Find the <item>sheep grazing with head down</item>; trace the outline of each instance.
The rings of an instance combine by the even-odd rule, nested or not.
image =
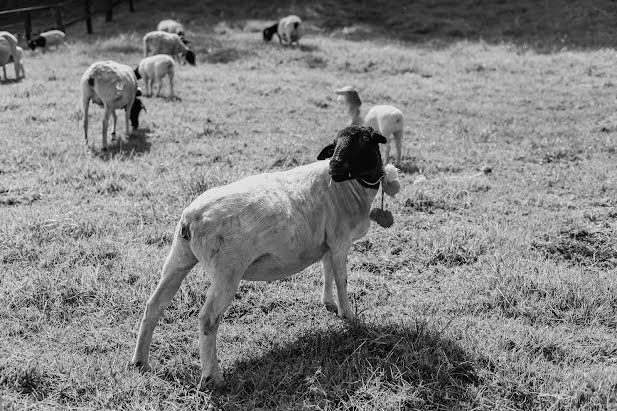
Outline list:
[[[190,44],[185,38],[185,31],[184,26],[180,23],[174,20],[170,19],[166,19],[159,22],[157,26],[157,31],[162,31],[177,34],[181,39],[185,45]]]
[[[28,43],[29,48],[33,51],[38,47],[42,49],[43,53],[47,49],[52,46],[56,46],[56,50],[61,44],[65,46],[65,33],[60,30],[51,30],[44,32],[40,33],[39,37],[33,40]]]
[[[174,94],[173,86],[174,82],[174,71],[175,63],[173,58],[166,54],[158,54],[153,56],[147,57],[142,60],[134,71],[137,78],[138,79],[144,78],[146,96],[150,96],[153,91],[153,86],[156,82],[157,89],[156,96],[159,97],[162,86],[162,81],[163,77],[168,76],[170,84],[170,97],[173,98]]]
[[[402,140],[404,125],[402,112],[396,107],[389,105],[377,105],[371,108],[362,121],[360,113],[361,101],[357,92],[352,86],[346,86],[334,91],[348,108],[348,112],[351,119],[351,125],[362,125],[373,128],[386,137],[387,141],[384,151],[384,163],[387,163],[389,159],[391,141],[394,141],[397,151],[396,160],[396,164],[400,164],[401,160]]]
[[[275,33],[279,39],[279,43],[293,45],[293,43],[299,44],[299,40],[302,36],[303,32],[302,27],[302,21],[298,16],[290,15],[279,20],[277,24],[268,27],[263,30],[263,37],[264,41],[270,41]]]
[[[115,137],[117,118],[115,110],[124,108],[125,114],[126,135],[130,137],[129,126],[129,118],[133,129],[137,129],[139,125],[139,112],[145,108],[137,96],[142,95],[137,86],[137,79],[132,69],[128,66],[111,61],[101,61],[92,64],[84,73],[81,79],[82,98],[84,117],[84,134],[86,145],[88,145],[88,113],[90,100],[105,108],[102,133],[103,137],[103,150],[107,150],[107,135],[109,116],[113,116],[113,128],[112,137]]]
[[[17,38],[9,32],[5,31],[0,31],[0,64],[2,67],[5,81],[7,78],[5,65],[13,60],[16,79],[20,78],[18,73],[22,72],[25,78],[25,74],[21,61],[23,50],[17,45],[18,43]]]
[[[232,302],[240,280],[270,281],[286,278],[321,260],[324,276],[322,303],[334,307],[333,280],[337,285],[338,315],[350,320],[354,318],[347,298],[347,257],[352,243],[365,235],[370,227],[369,210],[378,190],[384,172],[379,147],[387,139],[370,128],[351,126],[339,132],[333,143],[323,149],[314,163],[279,172],[254,175],[224,186],[211,189],[202,194],[185,209],[176,227],[170,252],[164,265],[159,284],[147,303],[140,327],[132,364],[143,370],[149,370],[149,350],[155,326],[189,271],[199,262],[209,271],[210,283],[206,301],[199,315],[199,340],[202,371],[201,388],[210,382],[216,385],[223,383],[216,354],[216,337],[221,317]]]
[[[159,54],[166,54],[171,56],[178,61],[180,61],[179,56],[182,56],[190,65],[195,65],[195,53],[186,46],[178,35],[174,33],[170,33],[163,31],[154,31],[146,34],[143,39],[144,57]]]

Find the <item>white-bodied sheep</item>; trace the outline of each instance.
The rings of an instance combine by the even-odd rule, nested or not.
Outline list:
[[[157,26],[157,31],[162,31],[176,34],[182,39],[185,44],[187,44],[185,37],[185,31],[184,26],[180,23],[174,20],[170,19],[166,19],[159,22]]]
[[[5,65],[11,61],[11,58],[14,63],[15,75],[19,79],[20,65],[21,56],[17,50],[18,46],[17,38],[9,32],[5,31],[0,31],[0,65],[2,65],[3,72],[5,81],[7,78]],[[15,58],[19,55],[18,59]]]
[[[174,82],[174,71],[175,63],[173,58],[166,54],[158,54],[153,56],[147,57],[141,60],[138,67],[134,71],[137,78],[138,79],[144,78],[145,88],[145,95],[149,96],[152,95],[154,82],[156,83],[157,89],[156,96],[159,97],[162,86],[162,81],[163,77],[168,76],[170,84],[170,97],[174,98],[174,92],[173,88]]]
[[[301,19],[295,15],[290,15],[279,20],[277,24],[268,27],[263,30],[263,37],[265,41],[270,41],[275,33],[277,34],[280,43],[292,45],[295,43],[299,46],[299,40],[302,36],[303,32]]]
[[[332,144],[324,148],[317,158],[324,160],[285,171],[251,176],[227,185],[211,189],[202,194],[185,209],[176,227],[170,252],[165,263],[158,286],[148,301],[141,325],[132,363],[142,370],[149,370],[149,349],[156,324],[190,270],[199,262],[209,271],[210,283],[205,304],[199,314],[200,353],[202,369],[201,386],[211,382],[218,386],[222,381],[216,353],[216,339],[220,318],[232,302],[240,280],[269,281],[286,278],[321,260],[324,276],[322,303],[334,307],[332,281],[336,283],[339,316],[349,319],[354,317],[349,305],[347,294],[347,257],[352,243],[365,235],[369,228],[369,209],[377,193],[383,174],[379,143],[385,143],[385,138],[369,128],[350,126],[341,131]]]
[[[389,159],[391,141],[394,141],[397,151],[396,160],[396,164],[400,164],[401,160],[402,142],[404,128],[403,113],[397,108],[390,105],[377,105],[371,108],[362,121],[360,113],[361,101],[356,90],[349,85],[335,91],[347,106],[351,121],[351,125],[362,125],[373,128],[386,137],[387,143],[384,149],[384,163],[387,163]]]
[[[33,51],[39,46],[43,52],[51,46],[56,46],[56,50],[61,44],[65,46],[65,33],[60,30],[51,30],[44,32],[40,33],[40,36],[34,40],[30,41],[28,44],[29,48]]]
[[[137,79],[132,69],[128,66],[111,61],[101,61],[92,64],[84,73],[81,79],[82,98],[84,117],[84,134],[86,145],[88,145],[88,113],[90,100],[99,105],[103,106],[105,110],[103,122],[103,150],[107,150],[107,133],[109,117],[112,114],[114,122],[112,136],[115,136],[117,118],[115,110],[124,108],[125,112],[126,135],[129,136],[129,118],[134,129],[138,128],[138,119],[140,111],[144,107],[141,100],[137,97],[140,93],[137,86]]]
[[[143,39],[144,57],[159,54],[167,54],[173,57],[179,61],[178,56],[182,56],[190,65],[195,65],[195,53],[186,46],[180,37],[176,34],[163,31],[154,31],[146,34]]]

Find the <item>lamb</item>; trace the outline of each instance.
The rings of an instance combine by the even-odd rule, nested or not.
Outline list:
[[[176,34],[163,31],[154,31],[146,34],[143,39],[144,57],[159,54],[167,54],[179,61],[178,55],[183,57],[190,65],[195,65],[195,53],[191,50],[183,43],[181,38]]]
[[[105,108],[103,123],[103,150],[107,150],[107,133],[109,116],[112,115],[114,120],[112,137],[115,137],[117,117],[114,110],[125,109],[125,115],[126,135],[129,136],[129,116],[133,129],[137,129],[139,125],[138,119],[141,109],[145,109],[141,101],[137,96],[141,95],[137,86],[137,79],[132,69],[128,66],[111,61],[100,61],[92,64],[84,73],[81,79],[82,97],[84,117],[84,134],[86,145],[88,145],[88,113],[90,100]]]
[[[157,31],[162,31],[177,34],[185,45],[188,45],[189,43],[185,38],[185,32],[184,28],[182,24],[174,20],[170,19],[166,19],[159,22],[157,26]]]
[[[397,149],[396,164],[401,164],[402,139],[404,125],[402,112],[397,108],[390,105],[377,105],[371,108],[365,117],[363,122],[360,116],[360,111],[361,101],[356,90],[350,86],[345,86],[340,89],[334,91],[347,106],[349,114],[351,118],[351,125],[363,125],[371,127],[378,131],[387,138],[388,141],[384,150],[384,163],[387,163],[390,155],[390,143],[393,139]]]
[[[199,340],[202,371],[200,389],[211,383],[218,386],[223,382],[216,354],[216,337],[221,317],[232,302],[240,280],[265,281],[284,279],[321,260],[324,276],[321,301],[328,306],[334,306],[332,281],[336,282],[339,316],[349,320],[354,318],[347,298],[347,257],[352,243],[365,235],[369,228],[369,208],[377,193],[384,171],[378,144],[387,142],[384,137],[370,128],[351,126],[339,132],[334,142],[323,149],[316,159],[322,160],[286,171],[254,175],[224,186],[213,188],[203,193],[184,210],[175,230],[171,250],[164,265],[159,283],[148,302],[141,323],[132,364],[145,372],[149,370],[149,350],[153,333],[158,321],[190,270],[199,262],[210,272],[210,285],[206,301],[199,315]]]
[[[20,62],[22,54],[18,50],[19,47],[17,38],[9,32],[5,31],[0,31],[0,64],[2,67],[5,81],[7,78],[5,65],[11,61],[14,61],[15,76],[19,79],[19,72],[23,70],[23,67]]]
[[[28,43],[29,48],[33,51],[38,47],[40,47],[44,53],[44,51],[51,46],[56,46],[56,50],[61,44],[65,46],[65,33],[59,30],[50,30],[39,34],[41,35],[34,40]]]
[[[290,15],[279,20],[277,24],[268,27],[263,30],[263,38],[265,42],[270,42],[275,33],[279,39],[279,43],[293,45],[294,41],[299,47],[299,40],[303,34],[301,20],[297,15]]]
[[[173,85],[174,79],[174,70],[175,64],[174,60],[171,56],[164,54],[158,54],[153,56],[147,57],[142,60],[134,71],[134,72],[138,80],[143,77],[146,89],[146,95],[151,96],[153,89],[153,83],[156,83],[157,87],[156,97],[159,96],[162,86],[162,78],[167,75],[169,77],[170,87],[170,98],[174,97]]]

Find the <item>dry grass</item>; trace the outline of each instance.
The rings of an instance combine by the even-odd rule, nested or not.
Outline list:
[[[0,164],[0,408],[11,409],[442,409],[611,409],[617,406],[616,270],[617,184],[614,51],[601,48],[605,32],[593,34],[598,41],[567,43],[577,50],[555,48],[550,36],[528,30],[534,19],[520,17],[521,35],[496,35],[495,45],[474,22],[462,36],[444,34],[442,20],[458,22],[463,9],[452,6],[434,25],[443,28],[402,43],[406,30],[397,34],[366,22],[345,34],[336,29],[355,17],[346,2],[325,22],[327,2],[292,5],[277,12],[306,11],[311,29],[299,50],[264,44],[255,28],[265,25],[279,3],[260,8],[233,8],[241,2],[232,1],[223,6],[193,1],[175,15],[187,23],[200,65],[178,67],[176,89],[181,101],[145,98],[148,110],[135,137],[121,140],[105,153],[100,151],[101,109],[91,109],[91,135],[96,143],[92,157],[85,152],[78,113],[80,76],[94,59],[112,59],[136,66],[140,58],[140,36],[165,14],[138,2],[137,14],[117,13],[111,25],[95,20],[96,37],[84,39],[81,26],[69,31],[70,48],[45,54],[26,53],[27,80],[0,84],[0,141],[4,142]],[[345,83],[357,86],[366,105],[388,102],[402,108],[408,124],[404,142],[402,190],[396,201],[386,200],[396,222],[390,230],[373,226],[366,238],[354,245],[349,260],[351,303],[360,320],[347,325],[319,304],[321,273],[316,265],[287,280],[269,283],[242,283],[219,331],[219,352],[226,385],[217,391],[198,392],[197,316],[209,282],[207,273],[198,267],[188,276],[157,329],[152,348],[153,373],[142,374],[126,367],[134,346],[138,321],[169,249],[173,227],[184,206],[203,191],[250,174],[284,169],[310,162],[348,120],[331,91]],[[357,18],[379,11],[364,1]],[[576,16],[573,2],[553,15]],[[431,2],[415,2],[413,12],[427,13]],[[390,16],[392,24],[407,25],[402,17]],[[496,9],[516,6],[499,2]]]

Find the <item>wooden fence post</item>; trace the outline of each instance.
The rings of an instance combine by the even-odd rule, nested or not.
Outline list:
[[[90,0],[85,0],[84,3],[86,21],[87,31],[88,34],[92,34],[93,30],[92,27],[92,23],[90,4]]]
[[[27,12],[25,18],[25,28],[26,38],[29,42],[31,40],[32,24],[31,20],[31,16],[30,12]]]
[[[112,16],[113,0],[108,0],[106,1],[107,5],[105,21],[107,22],[111,22],[112,20]]]
[[[64,31],[65,29],[62,18],[61,8],[60,7],[56,7],[55,10],[56,28],[60,30]]]

